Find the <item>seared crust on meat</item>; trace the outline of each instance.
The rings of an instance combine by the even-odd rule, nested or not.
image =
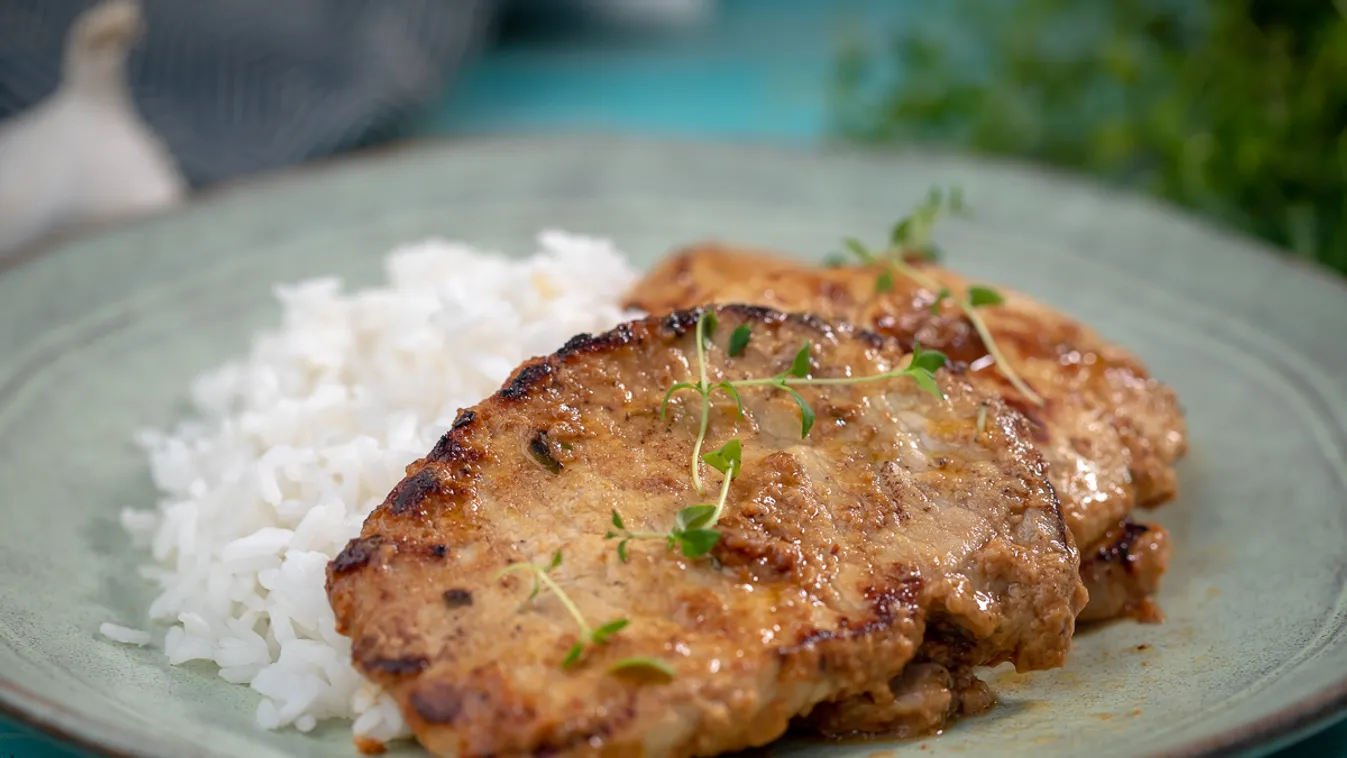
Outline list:
[[[1027,297],[998,287],[1007,302],[980,310],[997,343],[1019,375],[1047,402],[1039,407],[1025,400],[995,368],[979,336],[956,306],[946,300],[932,313],[937,294],[897,275],[891,292],[874,292],[881,266],[816,267],[750,248],[705,243],[674,252],[631,290],[625,304],[655,314],[708,303],[753,302],[792,312],[811,312],[833,321],[854,323],[899,340],[909,350],[914,343],[948,353],[951,370],[962,374],[977,387],[1000,396],[1030,420],[1032,434],[1050,465],[1049,473],[1074,539],[1082,546],[1097,542],[1136,506],[1152,508],[1172,499],[1178,490],[1174,464],[1187,452],[1186,423],[1173,390],[1151,377],[1135,355],[1104,340],[1082,324]],[[953,292],[964,292],[969,282],[961,275],[928,263],[912,261],[922,272]],[[1129,585],[1152,593],[1158,584],[1159,571],[1152,582]],[[1142,606],[1146,597],[1139,597],[1115,608]]]
[[[799,387],[818,415],[809,437],[800,439],[799,411],[789,394],[769,387],[742,388],[743,418],[728,397],[715,396],[706,450],[735,437],[743,442],[743,469],[730,488],[717,545],[707,558],[691,560],[655,541],[633,542],[625,564],[603,535],[615,509],[632,530],[665,531],[681,507],[714,500],[720,474],[704,466],[707,494],[693,493],[688,464],[701,413],[699,395],[681,392],[659,417],[664,390],[697,374],[693,331],[700,309],[636,321],[599,336],[581,335],[554,354],[521,366],[496,395],[463,412],[427,457],[418,461],[328,569],[328,593],[341,633],[351,636],[355,666],[393,695],[423,746],[440,756],[604,755],[693,756],[764,744],[781,735],[792,718],[823,703],[886,687],[921,648],[930,661],[953,670],[1010,661],[1023,671],[1061,665],[1084,597],[1078,558],[1022,416],[947,371],[937,375],[946,399],[937,399],[904,377],[862,384]],[[707,363],[711,383],[785,372],[804,339],[811,341],[815,377],[862,376],[888,371],[905,358],[901,345],[873,333],[758,307],[723,306]],[[549,592],[521,606],[530,591],[527,574],[496,575],[505,566],[526,561],[543,565],[560,548],[565,561],[551,574],[593,626],[624,617],[631,624],[568,671],[559,665],[577,638],[577,625]],[[609,664],[632,655],[659,658],[675,669],[673,680],[607,673]],[[731,331],[744,322],[753,328],[747,351],[733,359],[725,353]]]
[[[1167,569],[1171,550],[1168,534],[1164,528],[1154,524],[1135,523],[1129,517],[1111,529],[1098,541],[1082,552],[1081,576],[1089,592],[1090,602],[1078,618],[1081,623],[1128,617],[1145,622],[1157,622],[1163,620],[1163,614],[1151,597],[1158,589],[1161,577]]]
[[[885,687],[837,702],[821,704],[800,721],[801,725],[814,732],[831,737],[880,736],[893,739],[904,739],[937,732],[958,717],[982,713],[995,705],[995,696],[985,684],[966,668],[952,671],[941,664],[920,660],[920,653],[917,660],[907,666],[899,677],[891,681]]]

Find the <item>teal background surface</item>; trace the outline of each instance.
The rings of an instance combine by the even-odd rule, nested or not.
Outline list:
[[[901,23],[936,6],[929,3],[874,0],[723,0],[709,18],[682,28],[640,29],[584,26],[519,30],[469,65],[445,93],[440,103],[410,128],[411,136],[582,131],[626,132],[685,138],[750,139],[811,145],[828,139],[828,88],[830,64],[837,45],[849,34],[881,34],[885,24]],[[88,755],[0,716],[0,758],[83,758]],[[1340,724],[1276,753],[1276,758],[1347,757],[1347,724]]]

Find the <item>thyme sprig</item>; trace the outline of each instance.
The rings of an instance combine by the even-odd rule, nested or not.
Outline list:
[[[579,639],[570,649],[561,664],[563,668],[571,668],[579,662],[588,646],[605,644],[612,636],[627,626],[629,622],[626,618],[615,619],[596,628],[590,626],[574,602],[549,574],[561,565],[563,558],[561,550],[557,550],[546,567],[529,562],[510,564],[496,574],[496,581],[508,574],[523,571],[529,572],[533,579],[532,590],[520,607],[524,607],[535,599],[544,588],[552,593],[576,622],[580,631]]]
[[[936,220],[946,212],[960,214],[966,211],[962,193],[955,187],[946,196],[936,187],[909,217],[901,220],[892,228],[888,248],[877,255],[855,238],[847,238],[842,242],[848,251],[865,264],[883,264],[887,268],[877,276],[874,287],[877,294],[894,290],[895,276],[902,276],[937,295],[931,306],[932,313],[938,313],[942,302],[953,302],[963,313],[985,346],[998,370],[1020,394],[1036,405],[1043,405],[1043,400],[1014,370],[996,342],[979,310],[984,307],[1003,304],[1006,300],[998,291],[985,285],[970,285],[962,297],[956,297],[949,289],[907,262],[904,254],[913,252],[928,260],[935,260],[935,249],[930,240],[930,234]]]
[[[921,389],[939,398],[944,397],[933,375],[947,360],[943,353],[916,346],[906,365],[874,375],[859,377],[811,377],[812,345],[807,339],[794,356],[788,370],[774,376],[709,383],[705,354],[717,325],[715,314],[708,311],[699,316],[695,332],[698,382],[677,382],[666,392],[660,407],[660,419],[665,418],[670,400],[679,390],[692,390],[700,395],[701,415],[692,464],[694,488],[701,495],[700,462],[722,473],[721,487],[716,503],[691,505],[676,512],[674,527],[664,532],[630,530],[616,509],[611,514],[613,529],[605,533],[605,539],[618,539],[617,552],[622,561],[628,561],[630,542],[642,540],[663,540],[670,551],[679,548],[685,557],[697,558],[710,553],[722,535],[714,529],[724,510],[731,483],[739,474],[742,463],[742,443],[733,438],[713,452],[701,453],[708,430],[712,395],[719,390],[735,401],[738,418],[745,414],[739,388],[769,386],[789,393],[799,407],[801,414],[801,439],[807,438],[817,417],[809,403],[794,387],[801,386],[846,385],[904,377],[911,377]],[[743,323],[732,332],[727,353],[733,358],[743,353],[752,337],[750,324]]]
[[[619,539],[617,550],[620,560],[628,561],[628,544],[634,540],[664,540],[669,551],[679,547],[685,557],[698,558],[710,552],[722,535],[713,529],[723,512],[731,481],[737,476],[741,466],[742,445],[738,439],[732,439],[719,448],[702,456],[704,461],[723,475],[719,496],[716,503],[687,506],[676,513],[674,527],[667,532],[648,532],[627,530],[619,512],[612,510],[612,523],[615,528],[605,535],[605,539]]]
[[[772,386],[790,393],[801,409],[801,439],[807,437],[815,419],[814,411],[794,387],[802,386],[852,385],[903,377],[914,379],[919,388],[940,399],[945,398],[934,377],[934,372],[940,369],[947,361],[947,356],[940,351],[923,349],[919,344],[915,345],[911,358],[905,365],[877,374],[859,377],[808,377],[811,360],[811,343],[807,341],[795,357],[790,370],[782,374],[768,378],[737,380],[729,383],[735,388],[759,386]]]

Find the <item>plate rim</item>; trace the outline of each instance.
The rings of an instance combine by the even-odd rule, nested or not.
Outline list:
[[[0,279],[30,263],[111,234],[133,234],[168,219],[208,211],[242,193],[285,190],[286,186],[314,182],[331,173],[370,167],[425,152],[477,151],[516,145],[618,143],[652,149],[669,148],[750,151],[766,156],[831,158],[870,157],[880,160],[900,160],[919,147],[922,158],[959,160],[999,170],[1033,175],[1059,185],[1085,190],[1137,204],[1215,236],[1224,237],[1318,279],[1333,282],[1347,295],[1347,277],[1316,261],[1294,255],[1240,231],[1216,223],[1169,202],[1104,182],[1081,173],[1010,157],[982,156],[925,145],[882,146],[831,143],[804,144],[672,135],[639,135],[598,131],[568,134],[439,135],[409,138],[371,146],[226,181],[198,190],[178,205],[123,219],[99,223],[73,232],[64,232],[0,256]],[[0,671],[0,715],[78,749],[110,758],[177,758],[202,752],[188,741],[191,752],[159,736],[149,737],[120,723],[83,712],[35,694]],[[1149,754],[1145,758],[1202,758],[1234,752],[1251,756],[1268,755],[1347,720],[1347,674],[1313,694],[1222,734]]]

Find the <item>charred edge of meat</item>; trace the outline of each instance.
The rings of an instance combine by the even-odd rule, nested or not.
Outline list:
[[[966,630],[949,620],[943,613],[938,611],[927,620],[924,638],[919,654],[926,660],[938,663],[952,670],[961,665],[969,665],[978,643]],[[992,665],[1001,661],[993,662],[977,662],[973,665]]]
[[[910,346],[904,345],[899,341],[885,336],[879,333],[848,322],[827,320],[811,312],[784,312],[764,306],[741,304],[727,304],[718,307],[721,312],[737,314],[743,319],[770,323],[782,323],[789,322],[804,326],[828,337],[843,334],[863,341],[870,347],[877,349],[890,346],[900,349],[905,353],[910,351]]]
[[[575,355],[605,351],[639,343],[643,337],[638,325],[659,325],[676,339],[692,331],[700,318],[708,309],[707,305],[671,312],[661,318],[649,318],[622,324],[600,335],[580,334],[572,338],[549,358],[538,359],[520,368],[498,395],[506,401],[522,401],[535,389],[556,371],[555,361]],[[830,337],[840,331],[863,340],[872,347],[879,348],[887,344],[900,345],[876,333],[848,324],[833,324],[812,313],[787,313],[765,306],[742,304],[725,304],[713,306],[717,313],[737,315],[743,320],[766,324],[795,323]],[[441,445],[450,443],[442,438]],[[433,452],[431,459],[438,460]]]
[[[372,674],[381,674],[396,677],[400,677],[418,674],[430,664],[425,655],[414,653],[387,655],[381,655],[376,652],[385,647],[377,637],[366,636],[352,642],[352,657],[365,672]]]
[[[455,461],[469,463],[478,461],[481,457],[480,451],[463,445],[463,439],[473,427],[477,416],[469,411],[468,417],[459,419],[440,439],[427,457],[427,461],[446,463]]]
[[[855,626],[845,618],[840,621],[838,630],[810,630],[803,634],[796,643],[778,648],[776,652],[778,656],[785,657],[806,651],[823,643],[863,638],[888,629],[893,625],[900,608],[916,609],[923,586],[923,580],[919,574],[907,573],[898,582],[890,586],[870,587],[865,590],[865,594],[871,605],[872,616]],[[820,659],[820,665],[826,665],[826,659]]]
[[[803,312],[794,314],[788,314],[788,318],[799,321],[798,322],[826,335],[832,335],[834,331],[833,325],[826,321],[816,314],[808,312]]]
[[[460,588],[453,588],[444,591],[441,596],[447,608],[454,609],[473,605],[473,594],[468,590]]]
[[[845,623],[847,619],[842,619],[843,624],[836,630],[811,629],[802,635],[796,643],[778,647],[774,653],[783,658],[805,652],[824,643],[836,641],[842,642],[862,639],[889,629],[892,622],[875,618],[871,618],[855,626]],[[827,666],[827,658],[819,658],[819,666]]]
[[[642,338],[642,326],[661,326],[675,338],[691,332],[707,307],[698,307],[673,312],[660,318],[653,317],[622,324],[600,335],[581,334],[574,337],[552,356],[536,359],[518,369],[497,394],[504,401],[521,402],[556,374],[557,362],[575,355],[611,350],[640,342]],[[715,305],[717,313],[738,315],[742,320],[766,324],[795,323],[830,337],[840,333],[863,340],[872,347],[879,348],[889,345],[902,348],[902,343],[877,333],[846,323],[832,324],[811,313],[788,313],[764,306],[740,304]],[[467,431],[473,427],[478,415],[470,410],[464,410],[437,443],[426,460],[438,462],[474,462],[481,459],[481,452],[465,445]]]
[[[504,400],[517,402],[528,398],[531,391],[550,377],[555,372],[552,364],[546,360],[538,360],[522,367],[510,381],[498,394]]]
[[[382,535],[376,534],[352,539],[337,557],[331,562],[331,568],[334,574],[343,574],[364,567],[377,553],[385,540]]]
[[[901,578],[893,585],[867,587],[864,591],[865,597],[869,600],[878,620],[891,624],[896,614],[896,610],[901,607],[913,608],[917,606],[924,585],[921,574],[898,567]]]
[[[495,671],[487,671],[466,687],[442,681],[427,682],[410,694],[409,705],[425,724],[451,726],[458,723],[476,723],[485,716],[494,723],[497,729],[505,729],[533,718],[533,709],[513,695],[507,683]],[[589,729],[581,725],[559,729],[543,738],[539,744],[533,746],[528,753],[539,758],[567,753],[598,739],[604,739],[633,718],[635,714],[628,708],[624,713],[611,714],[614,718],[603,721]]]
[[[692,308],[673,312],[665,316],[660,324],[675,337],[680,337],[694,329],[699,318],[705,310],[704,308]]]
[[[396,486],[389,499],[390,503],[390,512],[395,515],[401,515],[419,506],[428,496],[438,493],[440,488],[440,483],[435,471],[429,467],[425,467],[413,475],[406,478]]]
[[[368,671],[398,677],[418,674],[428,666],[428,660],[422,656],[403,656],[405,657],[389,658],[375,657],[362,659],[361,664]]]
[[[533,708],[513,692],[509,681],[493,668],[482,668],[474,671],[466,680],[459,682],[436,680],[419,682],[409,697],[409,705],[426,724],[452,725],[460,721],[468,722],[482,719],[497,720],[502,718],[517,719],[516,723],[525,723],[534,717]]]
[[[1129,574],[1135,571],[1133,564],[1134,560],[1131,551],[1133,547],[1139,539],[1151,530],[1147,525],[1134,522],[1129,517],[1121,523],[1121,528],[1115,539],[1101,546],[1096,553],[1096,559],[1105,563],[1120,563]]]
[[[586,333],[579,334],[572,338],[560,349],[554,354],[559,358],[564,358],[571,355],[599,352],[624,346],[637,341],[634,331],[629,323],[624,323],[605,333],[597,336]]]
[[[543,430],[538,430],[528,443],[529,455],[547,471],[552,474],[559,474],[563,468],[563,464],[552,456],[547,432]]]
[[[547,739],[534,750],[533,755],[537,758],[550,758],[557,755],[569,753],[582,746],[587,747],[596,740],[602,740],[609,737],[618,728],[618,724],[606,721],[600,723],[594,728],[569,731]],[[626,716],[627,721],[635,715],[629,712]]]
[[[424,722],[431,724],[439,724],[446,725],[453,724],[464,709],[464,695],[463,691],[447,682],[434,681],[421,685],[410,695],[410,705]],[[481,693],[476,696],[485,699]]]

